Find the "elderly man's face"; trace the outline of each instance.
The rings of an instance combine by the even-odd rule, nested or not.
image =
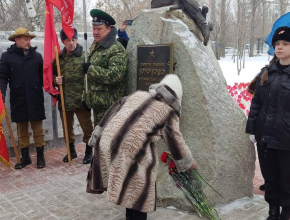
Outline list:
[[[70,53],[76,49],[77,44],[78,40],[74,38],[70,39],[66,38],[68,39],[66,39],[61,42],[65,45],[66,51],[68,53]]]
[[[30,40],[31,42],[31,37],[27,36],[21,36],[19,37],[15,37],[15,42],[17,47],[21,48],[25,51],[29,50],[29,49],[31,45]]]
[[[104,24],[100,25],[93,25],[93,35],[96,42],[100,42],[108,35],[111,30],[111,26],[108,27]]]

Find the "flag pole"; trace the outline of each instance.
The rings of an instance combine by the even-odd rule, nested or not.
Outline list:
[[[14,150],[14,151],[17,161],[18,164],[21,164],[21,162],[18,149],[16,143],[13,133],[11,124],[9,118],[8,114],[7,113],[6,109],[4,106],[5,112],[6,112],[5,117],[9,132],[12,142]]]
[[[83,15],[84,19],[83,17],[84,27],[84,32],[85,48],[85,63],[87,63],[87,29],[86,14],[86,0],[83,0]],[[86,94],[88,90],[87,74],[86,72],[85,74],[85,78]]]
[[[69,147],[69,143],[67,127],[67,123],[65,109],[64,101],[63,90],[62,84],[59,85],[60,90],[61,100],[61,104],[63,116],[63,122],[65,134],[65,138],[67,149],[68,160],[70,167],[71,165],[71,156]],[[58,52],[58,50],[57,46],[54,46],[55,52],[56,63],[58,75],[58,77],[61,77],[60,68]]]

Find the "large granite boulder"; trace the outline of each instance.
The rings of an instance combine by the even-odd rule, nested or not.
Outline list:
[[[181,10],[175,11],[168,11],[169,7],[156,9],[146,10],[139,13],[132,27],[131,37],[127,48],[130,59],[128,78],[128,94],[136,91],[137,77],[137,56],[137,45],[160,44],[174,43],[174,59],[177,63],[175,70],[183,84],[184,95],[182,101],[181,124],[181,130],[187,143],[198,163],[200,174],[223,195],[224,199],[220,197],[207,186],[205,192],[214,204],[222,204],[243,197],[252,196],[253,180],[255,164],[255,154],[254,147],[245,133],[246,118],[244,114],[234,102],[227,91],[227,86],[221,70],[209,43],[207,47],[203,46],[201,33]],[[180,190],[175,187],[165,165],[160,163],[157,182],[157,189],[158,205],[163,207],[174,206],[183,210],[193,210]],[[168,149],[162,143],[158,143],[159,154]]]

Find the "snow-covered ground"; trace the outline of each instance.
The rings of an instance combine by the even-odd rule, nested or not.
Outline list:
[[[271,60],[272,58],[271,56],[270,59],[268,55],[269,54],[261,54],[261,56],[251,57],[246,56],[245,63],[245,68],[241,70],[240,75],[237,74],[237,63],[233,63],[232,56],[233,55],[226,55],[226,57],[221,59],[219,62],[221,68],[228,85],[234,85],[234,83],[238,83],[242,82],[246,83],[251,81],[260,71],[265,65],[269,64],[269,59]]]

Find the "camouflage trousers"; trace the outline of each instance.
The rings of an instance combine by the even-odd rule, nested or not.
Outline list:
[[[93,109],[94,119],[94,127],[96,127],[99,123],[102,118],[109,108],[96,108],[98,109]]]
[[[66,111],[67,126],[68,132],[69,143],[71,143],[75,141],[75,137],[74,130],[73,125],[74,127],[74,115],[75,113],[79,121],[80,126],[82,129],[84,134],[83,138],[83,142],[88,143],[89,140],[93,131],[93,127],[91,119],[91,112],[90,112],[86,110],[79,110],[75,111]],[[60,111],[60,116],[63,124],[63,115],[62,111]]]
[[[28,122],[16,122],[17,126],[17,129],[19,146],[21,149],[26,147],[30,145],[30,137],[31,133],[29,133],[29,123],[30,123],[32,131],[33,131],[34,146],[37,147],[41,147],[45,145],[44,138],[42,123],[42,121],[32,121]]]

